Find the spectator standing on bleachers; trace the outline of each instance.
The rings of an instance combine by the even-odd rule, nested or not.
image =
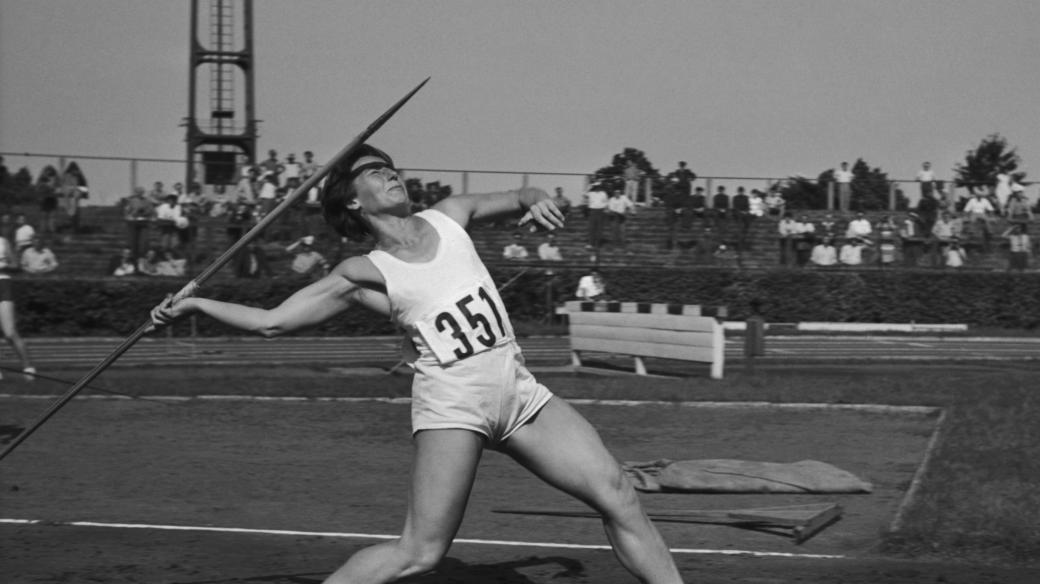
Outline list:
[[[890,265],[894,262],[895,258],[897,227],[891,216],[886,215],[877,223],[876,227],[878,242],[878,264],[882,267],[886,267]]]
[[[172,185],[172,194],[177,197],[177,204],[184,204],[183,198],[185,194],[183,183],[177,182]]]
[[[738,240],[737,244],[739,249],[745,249],[747,245],[747,236],[751,228],[753,217],[751,210],[751,198],[747,195],[744,186],[739,186],[731,202],[733,218],[738,224]]]
[[[925,245],[925,241],[928,235],[923,229],[916,212],[910,212],[904,220],[900,223],[898,232],[901,243],[903,260],[904,267],[916,267],[923,254]]]
[[[311,235],[306,235],[286,247],[286,251],[294,256],[290,266],[294,273],[309,276],[316,279],[326,276],[329,271],[329,264],[323,255],[313,248],[315,238]]]
[[[312,177],[320,169],[320,165],[314,161],[314,156],[313,152],[308,150],[304,152],[304,160],[301,165],[300,176],[302,182],[304,182]]]
[[[927,195],[923,195],[917,204],[916,209],[921,222],[922,226],[926,233],[930,232],[932,227],[937,219],[940,206],[938,201],[931,191]]]
[[[37,187],[41,193],[40,208],[41,215],[40,226],[41,232],[51,234],[56,233],[56,228],[54,215],[57,210],[58,206],[57,183],[58,179],[56,169],[52,166],[48,165],[41,172],[37,182]]]
[[[588,218],[588,241],[586,247],[587,250],[591,250],[595,254],[602,244],[607,202],[609,197],[602,182],[597,181],[591,184],[585,196],[587,202]]]
[[[178,230],[178,235],[181,245],[186,249],[190,249],[188,246],[198,239],[199,222],[205,213],[205,201],[201,192],[201,185],[193,182],[188,188],[186,192],[179,196],[178,201],[184,218],[181,223],[184,227]]]
[[[1023,190],[1013,190],[1004,209],[1004,213],[1007,219],[1011,223],[1026,226],[1034,219],[1033,212],[1028,203]],[[1021,187],[1015,182],[1015,186]]]
[[[563,259],[560,249],[556,241],[556,235],[551,232],[547,232],[545,241],[540,244],[537,248],[539,259],[543,261],[562,261]]]
[[[840,230],[840,226],[833,213],[827,212],[819,224],[818,234],[822,237],[830,237],[835,240],[840,236],[844,234],[844,232]]]
[[[318,231],[323,228],[324,224],[320,199],[321,190],[324,188],[325,178],[322,178],[317,184],[309,189],[304,204],[304,218],[303,222],[305,226],[304,231],[308,233]],[[409,192],[409,197],[413,196],[413,193]]]
[[[177,195],[172,193],[167,195],[163,203],[156,208],[156,220],[159,230],[159,245],[162,250],[167,250],[175,248],[180,244],[181,238],[179,232],[187,227],[187,218],[183,216],[182,210],[177,201]]]
[[[606,284],[602,276],[597,268],[593,268],[590,273],[580,278],[578,286],[575,293],[576,298],[580,300],[591,301],[602,300],[606,298]]]
[[[283,165],[277,158],[277,153],[274,149],[268,151],[268,158],[263,161],[259,164],[259,173],[258,180],[262,181],[266,178],[270,177],[272,182],[276,187],[280,185],[280,175],[284,169]]]
[[[153,206],[153,207],[157,207],[164,202],[168,193],[165,192],[164,184],[160,180],[153,183],[153,188],[148,192],[147,197]]]
[[[212,218],[224,217],[229,210],[232,199],[230,194],[228,193],[225,185],[214,185],[212,193],[207,198],[204,204],[206,210],[205,214]]]
[[[76,162],[70,162],[67,166],[62,178],[62,206],[69,218],[70,233],[77,234],[80,230],[80,209],[81,201],[87,198],[89,193],[87,181],[82,171]]]
[[[795,261],[799,267],[804,267],[808,262],[814,245],[816,240],[815,225],[807,215],[802,215],[797,224],[797,235],[794,242],[795,254]]]
[[[261,179],[259,192],[257,196],[258,208],[257,212],[260,218],[265,217],[277,204],[279,193],[278,194],[277,177],[272,174],[268,174]]]
[[[619,190],[614,190],[607,202],[607,216],[612,227],[612,243],[621,247],[627,250],[626,224],[630,214],[634,212],[635,203],[625,193]]]
[[[525,260],[528,256],[528,252],[522,242],[522,234],[518,232],[513,234],[513,241],[504,246],[502,254],[503,259],[512,260]]]
[[[994,210],[995,213],[1004,213],[1008,200],[1012,192],[1012,178],[1007,172],[1001,171],[996,176],[996,180],[993,193],[997,203]]]
[[[1009,243],[1009,257],[1008,270],[1024,271],[1028,268],[1029,262],[1029,257],[1032,251],[1031,242],[1025,225],[1016,223],[1011,225],[1002,235],[1008,239]]]
[[[782,218],[785,212],[786,202],[777,185],[773,185],[765,197],[765,202],[767,214],[772,217]]]
[[[253,211],[253,205],[244,197],[240,197],[229,206],[229,210],[226,216],[227,220],[225,231],[230,244],[237,242],[246,232],[254,222]],[[247,252],[243,249],[238,252],[231,262],[236,276],[241,277],[246,271],[244,266],[247,261]]]
[[[562,187],[555,187],[555,194],[551,199],[563,215],[566,217],[570,211],[571,203],[570,199],[564,195]]]
[[[921,169],[917,172],[916,179],[919,185],[921,199],[933,196],[936,178],[930,162],[922,162]]]
[[[149,200],[145,198],[145,191],[143,187],[135,187],[133,194],[128,198],[124,205],[123,213],[128,232],[128,244],[134,261],[141,255],[144,247],[148,245],[148,229],[155,216],[155,208]]]
[[[853,220],[849,222],[845,234],[846,238],[860,238],[868,241],[872,238],[873,232],[873,227],[863,212],[858,212]]]
[[[301,183],[302,169],[302,165],[295,160],[295,154],[290,153],[287,157],[286,161],[283,166],[282,178],[284,186],[291,191],[296,189]]]
[[[14,226],[11,215],[7,212],[0,214],[0,237],[3,237],[8,243],[14,241]],[[12,253],[14,253],[14,256],[17,260],[17,252],[12,249]]]
[[[630,159],[623,170],[623,174],[625,187],[624,194],[628,199],[635,203],[639,202],[639,183],[644,174],[639,168],[635,161]]]
[[[761,191],[757,189],[752,189],[749,200],[749,211],[753,219],[757,219],[765,216],[766,210],[765,200]]]
[[[34,236],[29,246],[21,253],[20,264],[23,271],[32,274],[42,274],[54,271],[59,265],[55,255],[42,238],[38,236]]]
[[[801,231],[799,223],[795,220],[790,212],[785,212],[783,218],[778,222],[777,227],[780,256],[779,261],[781,266],[788,266],[793,262],[795,257],[794,250],[794,244]]]
[[[834,245],[834,239],[830,236],[826,236],[813,248],[810,260],[813,265],[824,267],[830,267],[838,264],[838,253],[837,249]]]
[[[987,252],[990,246],[990,242],[992,235],[992,222],[995,211],[993,205],[988,199],[983,197],[981,192],[976,190],[971,198],[965,204],[963,211],[967,220],[973,231],[977,228],[981,228],[984,248]]]
[[[232,198],[236,200],[244,199],[251,203],[255,203],[257,196],[257,180],[258,172],[255,167],[245,166],[242,170],[242,174],[232,194]]]
[[[130,248],[123,248],[120,253],[113,257],[108,265],[107,275],[120,277],[129,276],[136,274],[136,264],[134,255]]]
[[[697,174],[687,167],[687,161],[679,161],[677,169],[670,174],[669,178],[676,178],[676,183],[683,194],[687,195],[691,194],[692,183],[696,180]]]
[[[834,178],[837,188],[838,208],[843,213],[848,213],[851,208],[851,185],[853,178],[853,173],[849,168],[847,162],[842,162],[839,169],[834,171]]]
[[[201,187],[196,183],[193,184],[185,191],[181,182],[174,185],[178,198],[177,202],[181,207],[183,212],[186,216],[193,217],[201,215],[203,210],[203,200],[201,192]]]
[[[686,228],[690,227],[689,223],[694,219],[705,219],[707,210],[707,198],[704,191],[704,187],[696,186],[693,193],[689,198],[688,210],[684,211],[687,215],[687,223]]]
[[[939,180],[935,182],[935,197],[939,204],[940,212],[945,210],[950,211],[955,211],[957,204],[957,197],[953,189],[946,189],[944,181]]]
[[[957,225],[952,218],[949,212],[943,211],[933,225],[931,232],[932,239],[929,251],[931,258],[931,264],[936,267],[942,266],[947,249],[951,242],[955,239],[959,239],[960,235]]]
[[[24,214],[17,214],[15,218],[14,240],[16,253],[20,256],[24,250],[33,245],[33,241],[36,236],[36,231],[34,227],[28,223]]]
[[[693,196],[683,190],[676,177],[672,177],[666,185],[662,199],[666,232],[666,239],[663,247],[669,251],[678,245],[678,228],[689,229],[692,223],[692,202]]]
[[[23,370],[27,380],[31,381],[35,379],[36,370],[32,364],[28,350],[17,328],[16,313],[12,280],[10,272],[17,270],[18,264],[14,251],[9,241],[4,237],[0,237],[0,330],[22,362]]]
[[[716,221],[724,219],[728,214],[730,206],[730,198],[725,190],[725,186],[720,185],[712,199],[712,206],[711,215]]]

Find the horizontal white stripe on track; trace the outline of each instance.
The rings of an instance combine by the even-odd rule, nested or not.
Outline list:
[[[397,540],[398,535],[284,530],[221,527],[185,526],[154,524],[110,523],[82,521],[66,522],[54,522],[42,520],[0,518],[0,524],[112,528],[123,529],[144,529],[172,531],[208,532],[246,534],[304,536],[354,539]],[[843,555],[789,553],[745,550],[688,548],[670,548],[671,553],[678,554],[729,555],[742,555],[760,557],[775,557],[805,559],[845,559]],[[454,544],[467,544],[524,547],[537,547],[561,549],[610,550],[610,545],[576,544],[549,542],[529,542],[521,541],[460,538],[454,540]]]
[[[565,398],[568,403],[579,405],[599,405],[624,407],[643,406],[670,406],[713,409],[750,409],[819,410],[860,411],[858,412],[928,415],[940,412],[942,408],[927,406],[872,404],[789,403],[754,401],[731,402],[699,401],[635,400]],[[152,401],[167,401],[182,402],[194,400],[225,401],[244,401],[293,403],[322,402],[410,404],[411,397],[316,397],[282,396],[218,395],[199,395],[195,396],[140,396]],[[39,400],[56,399],[62,396],[54,394],[18,394],[0,393],[0,399],[18,399]],[[90,395],[77,395],[76,400],[131,400],[136,398],[122,395]]]

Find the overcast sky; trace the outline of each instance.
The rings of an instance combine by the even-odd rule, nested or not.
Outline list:
[[[1035,0],[665,0],[477,1],[260,0],[255,3],[256,100],[261,149],[330,156],[401,95],[429,75],[433,80],[373,139],[406,167],[591,173],[627,146],[642,149],[658,169],[668,171],[683,159],[701,175],[779,177],[800,173],[811,175],[860,157],[897,178],[912,178],[923,160],[931,161],[942,179],[985,136],[997,131],[1018,149],[1030,178],[1040,178],[1040,3]],[[183,158],[188,77],[189,4],[188,0],[0,0],[0,151]],[[126,195],[126,171],[111,183],[97,176],[112,166],[95,165],[95,184],[116,198]],[[12,172],[27,159],[7,156]],[[153,180],[178,181],[176,172]],[[28,161],[35,174],[41,162]]]

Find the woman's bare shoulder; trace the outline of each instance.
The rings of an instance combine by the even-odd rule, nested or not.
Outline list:
[[[381,286],[386,284],[382,274],[370,259],[366,256],[352,256],[342,261],[333,269],[331,273],[339,276],[359,285],[363,286],[367,284],[376,284]]]

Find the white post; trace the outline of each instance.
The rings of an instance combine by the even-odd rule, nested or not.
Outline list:
[[[713,356],[710,375],[712,379],[723,379],[723,374],[725,351],[725,342],[723,326],[716,320],[712,326],[712,331],[713,339],[712,344]]]

